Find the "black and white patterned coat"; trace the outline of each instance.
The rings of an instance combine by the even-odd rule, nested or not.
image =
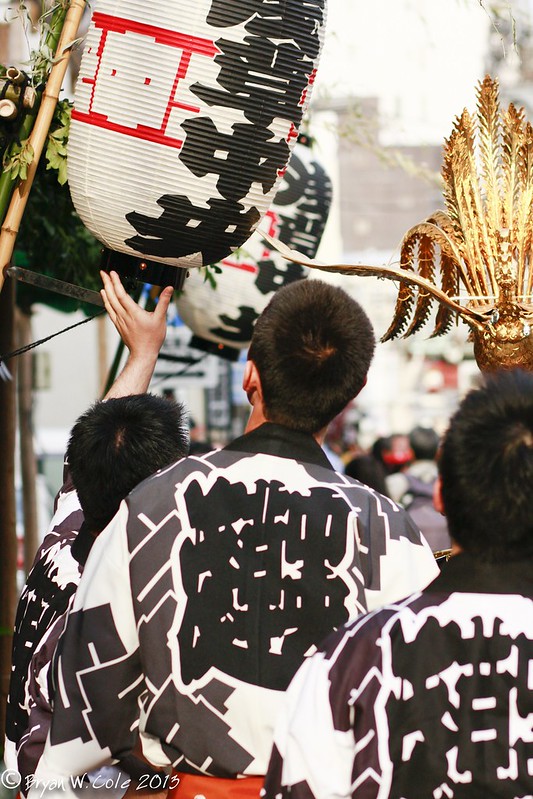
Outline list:
[[[489,799],[526,799],[533,796],[533,580],[530,562],[489,565],[462,554],[451,559],[437,579],[426,590],[353,621],[343,629],[331,635],[319,652],[302,666],[289,687],[274,738],[274,748],[265,784],[265,799],[329,799],[352,796],[361,799]]]
[[[266,773],[274,725],[283,693],[303,659],[313,653],[322,639],[336,627],[360,613],[424,587],[438,572],[432,553],[404,511],[376,492],[334,471],[314,438],[268,423],[220,451],[182,460],[136,487],[92,547],[67,625],[58,662],[55,711],[50,738],[37,774],[42,781],[82,772],[124,755],[134,742],[136,726],[140,723],[148,758],[157,765],[170,764],[183,771],[228,777]]]

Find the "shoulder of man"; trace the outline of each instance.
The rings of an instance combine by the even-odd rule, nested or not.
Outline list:
[[[367,612],[340,627],[326,638],[318,649],[317,654],[323,657],[329,668],[337,667],[337,679],[342,680],[350,661],[354,659],[361,668],[369,668],[380,656],[381,648],[375,644],[385,635],[394,637],[394,630],[397,626],[401,629],[404,622],[411,623],[414,617],[434,602],[433,595],[419,590],[408,595],[397,601],[390,602],[383,606]]]

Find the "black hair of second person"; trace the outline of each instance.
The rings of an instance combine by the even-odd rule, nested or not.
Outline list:
[[[376,458],[372,453],[365,453],[354,457],[345,467],[345,474],[350,477],[372,488],[385,496],[389,496],[386,481],[386,474],[385,469],[381,461]]]
[[[414,454],[415,460],[434,460],[437,454],[440,442],[439,436],[433,428],[420,426],[416,426],[409,432],[409,443]]]
[[[342,289],[319,280],[307,278],[293,282],[277,291],[256,322],[249,350],[248,357],[256,366],[261,382],[265,414],[269,421],[297,430],[313,434],[323,429],[363,388],[375,348],[375,337],[369,318],[361,306]]]
[[[73,482],[76,488],[86,523],[92,532],[100,532],[115,515],[122,500],[141,482],[160,469],[170,465],[187,454],[189,442],[185,411],[181,404],[150,394],[138,394],[96,402],[78,418],[71,431],[67,449],[67,459]]]
[[[501,562],[504,569],[506,561],[533,557],[533,515],[531,509],[531,487],[533,483],[533,375],[517,370],[499,372],[486,376],[484,385],[468,394],[452,418],[441,445],[438,462],[442,483],[442,499],[451,537],[465,550],[476,556],[480,561]]]

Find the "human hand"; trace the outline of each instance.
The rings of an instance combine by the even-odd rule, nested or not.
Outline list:
[[[112,271],[108,274],[102,271],[100,273],[104,286],[100,293],[109,316],[124,343],[134,358],[156,358],[165,338],[166,332],[166,315],[173,291],[172,287],[165,287],[161,293],[155,310],[151,313],[142,308],[127,294],[117,273]]]

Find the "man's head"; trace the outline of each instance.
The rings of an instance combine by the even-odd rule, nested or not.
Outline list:
[[[514,371],[498,373],[487,377],[483,387],[468,394],[453,417],[443,440],[439,457],[439,470],[441,478],[441,497],[451,536],[463,549],[477,556],[480,560],[503,561],[533,557],[533,515],[531,501],[533,482],[533,374]]]
[[[408,436],[403,433],[392,433],[385,441],[382,447],[381,458],[389,475],[400,471],[412,463],[413,457],[413,451],[410,445]]]
[[[409,443],[416,460],[434,460],[438,450],[440,441],[439,436],[433,428],[420,426],[415,426],[409,434]]]
[[[100,532],[114,516],[121,502],[138,483],[187,454],[188,448],[187,427],[182,406],[166,399],[149,394],[140,394],[116,398],[96,403],[79,418],[72,429],[67,449],[67,458],[70,471],[88,527],[93,532]]]
[[[256,322],[248,355],[249,360],[257,372],[263,412],[266,420],[298,430],[314,434],[323,429],[359,392],[364,385],[375,347],[375,339],[370,321],[361,306],[340,288],[315,279],[307,279],[294,282],[278,290]],[[250,400],[252,391],[245,384]]]

